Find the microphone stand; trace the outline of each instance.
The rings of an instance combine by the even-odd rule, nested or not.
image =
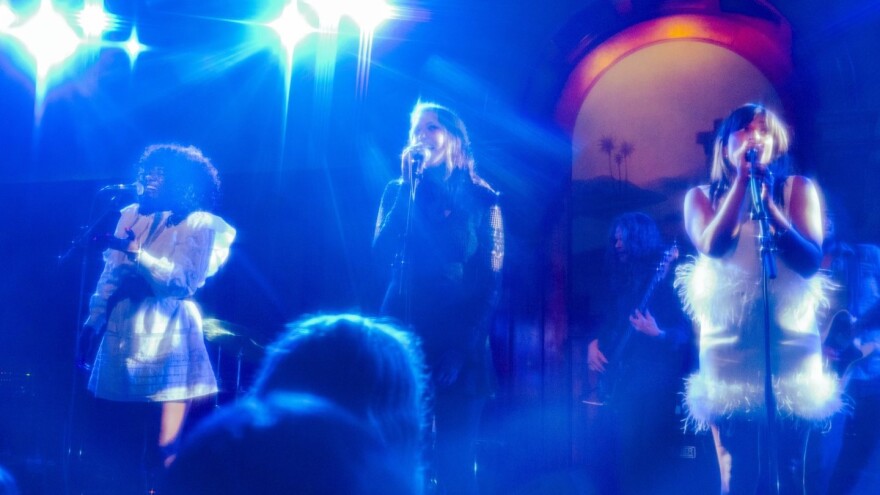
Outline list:
[[[80,387],[85,386],[81,382],[90,370],[91,363],[85,363],[82,345],[85,337],[85,330],[83,326],[86,295],[86,281],[90,248],[101,234],[100,227],[105,226],[111,215],[118,214],[118,209],[107,206],[97,219],[81,228],[79,233],[72,239],[69,246],[56,259],[59,266],[65,265],[76,250],[82,249],[82,255],[80,259],[76,317],[76,327],[74,357],[74,376],[72,380],[65,429],[62,440],[62,473],[64,493],[69,494],[83,487],[73,485],[82,483],[82,477],[73,472],[74,468],[83,470],[84,432],[75,430],[81,419],[85,405],[80,397]],[[110,205],[117,206],[119,195],[113,195],[110,199]],[[95,206],[94,197],[90,209],[89,217],[93,217]],[[103,187],[98,193],[109,190]]]
[[[415,168],[420,168],[423,158],[421,155],[414,155],[410,161],[408,187],[409,185],[405,225],[402,240],[401,250],[398,255],[399,256],[400,284],[398,287],[398,295],[403,298],[404,310],[404,322],[408,324],[412,324],[411,305],[411,283],[408,262],[408,242],[412,223],[413,207],[416,195],[417,181],[420,174],[416,173]]]
[[[773,494],[778,493],[779,487],[778,456],[778,435],[776,419],[776,411],[777,405],[773,389],[772,370],[770,310],[769,299],[769,280],[777,278],[776,260],[773,256],[773,249],[770,232],[768,215],[761,199],[760,184],[756,176],[758,150],[753,148],[746,151],[746,159],[749,164],[749,180],[752,203],[752,219],[757,221],[759,225],[759,255],[761,259],[762,269],[763,320],[764,328],[764,393],[767,427],[767,464],[769,489],[768,493]]]

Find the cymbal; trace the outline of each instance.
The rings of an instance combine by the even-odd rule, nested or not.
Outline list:
[[[265,347],[261,344],[249,336],[253,333],[245,326],[227,321],[211,318],[205,318],[203,321],[203,332],[207,341],[218,346],[223,350],[235,354],[241,353],[245,357],[261,359],[265,353]]]

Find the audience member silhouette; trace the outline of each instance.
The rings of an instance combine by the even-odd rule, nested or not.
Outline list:
[[[423,488],[422,444],[425,409],[425,375],[422,355],[415,337],[383,321],[350,314],[307,317],[289,325],[287,331],[270,347],[249,398],[208,418],[187,443],[182,462],[176,462],[169,476],[169,486],[181,493],[236,493],[227,486],[246,486],[246,493],[421,493]],[[205,479],[220,466],[226,482]],[[276,477],[251,485],[251,477]]]
[[[418,493],[418,485],[405,463],[399,462],[399,452],[388,448],[376,429],[350,412],[322,398],[305,394],[278,392],[260,398],[250,397],[217,412],[198,426],[184,444],[169,471],[166,485],[167,493],[174,495],[290,494],[309,495],[410,495]]]
[[[414,460],[420,458],[423,428],[425,421],[425,381],[424,362],[417,338],[388,322],[350,314],[307,317],[289,325],[287,332],[270,347],[252,392],[256,397],[264,397],[276,391],[289,391],[313,394],[331,401],[373,425],[387,444],[411,454]]]

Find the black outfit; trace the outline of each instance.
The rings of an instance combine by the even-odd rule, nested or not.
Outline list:
[[[466,171],[458,170],[444,183],[424,179],[419,182],[412,202],[409,184],[397,179],[388,184],[381,200],[374,242],[375,257],[382,265],[391,267],[391,278],[382,306],[382,313],[395,317],[406,323],[421,339],[431,379],[432,407],[435,417],[434,459],[439,483],[450,494],[474,493],[474,446],[483,404],[493,390],[495,377],[488,345],[488,334],[490,319],[497,297],[503,253],[502,221],[496,193],[484,184],[475,184]],[[438,384],[438,376],[459,370],[451,384]]]
[[[599,409],[592,439],[591,468],[601,494],[640,494],[665,493],[662,488],[671,475],[670,466],[675,458],[681,427],[677,412],[680,408],[683,379],[691,369],[692,330],[672,286],[672,267],[668,276],[656,283],[647,307],[663,334],[651,337],[634,329],[628,319],[642,303],[662,255],[648,256],[649,262],[626,265],[622,273],[610,274],[606,317],[598,332],[599,349],[609,361],[600,380],[599,397],[604,404]]]
[[[880,493],[880,431],[877,427],[877,419],[880,415],[880,350],[875,350],[866,356],[853,362],[844,375],[846,395],[851,399],[853,407],[843,418],[843,439],[839,458],[832,477],[828,493],[855,494],[873,494]]]
[[[863,320],[859,324],[862,328],[866,324],[878,326],[877,321],[863,321],[866,320],[877,320],[877,307],[880,300],[880,247],[870,244],[860,244],[852,245],[836,241],[828,250],[832,258],[829,268],[829,275],[840,288],[831,294],[831,316],[845,310],[855,320]],[[833,347],[840,355],[840,360],[835,365],[835,369],[840,375],[853,360],[860,358],[861,354],[852,343],[853,338],[852,327],[843,326],[845,332],[828,334],[824,345]],[[833,330],[834,321],[830,321],[825,324]]]
[[[827,271],[839,288],[830,293],[830,310],[824,325],[827,333],[823,345],[836,351],[839,359],[831,364],[837,374],[843,375],[849,365],[862,356],[861,352],[852,342],[858,330],[880,329],[880,247],[872,244],[851,244],[830,239],[825,248],[832,259]],[[851,419],[848,411],[844,410],[832,417],[827,428],[814,430],[810,433],[806,478],[809,495],[833,493],[828,491],[831,478],[835,471],[847,470],[841,463],[849,462],[850,454],[842,451],[846,433],[845,426],[852,432]],[[846,391],[845,396],[849,403],[856,405],[850,392]]]
[[[341,408],[314,396],[291,393],[275,393],[263,398],[248,398],[218,410],[199,424],[184,443],[180,453],[167,472],[162,494],[183,495],[293,494],[304,495],[334,494],[357,495],[409,495],[420,493],[410,460],[383,442],[375,428]]]

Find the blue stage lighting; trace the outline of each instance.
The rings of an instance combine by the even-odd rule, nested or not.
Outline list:
[[[362,31],[372,32],[381,23],[394,15],[394,9],[384,0],[303,0],[303,2],[311,7],[317,15],[322,29],[333,31],[337,28],[342,17],[349,17],[357,24]]]
[[[35,72],[38,79],[43,79],[52,67],[60,64],[75,53],[80,43],[80,39],[65,18],[54,10],[49,0],[41,0],[39,10],[21,26],[15,26],[9,29],[9,33],[16,37],[23,43],[25,48],[34,58]]]
[[[92,1],[87,2],[77,16],[79,24],[83,31],[83,34],[88,38],[100,38],[103,34],[111,25],[111,17],[104,9],[103,0]]]
[[[314,30],[305,20],[299,12],[295,1],[290,1],[285,7],[278,18],[268,24],[271,27],[277,32],[282,44],[286,49],[288,57],[292,57],[293,52],[295,47],[300,41]]]
[[[8,4],[4,1],[5,2],[0,2],[0,33],[7,33],[9,29],[15,22],[17,17]]]
[[[132,27],[131,33],[128,39],[121,44],[121,46],[128,55],[131,67],[133,67],[140,53],[146,50],[148,48],[139,42],[136,27]]]
[[[362,0],[358,1],[347,1],[346,15],[352,18],[358,25],[362,31],[371,33],[383,22],[393,16],[394,12],[394,8],[389,5],[383,0]]]
[[[340,18],[345,14],[346,0],[303,0],[303,3],[310,6],[318,16],[320,26],[322,30],[335,31],[339,23]]]

